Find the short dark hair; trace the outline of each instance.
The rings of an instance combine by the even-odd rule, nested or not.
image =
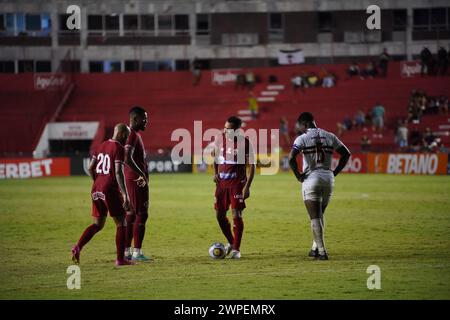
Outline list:
[[[313,117],[312,113],[308,112],[304,112],[302,113],[301,113],[297,120],[299,123],[306,122],[310,122],[314,121],[314,117]]]
[[[232,116],[228,118],[227,121],[228,122],[232,124],[233,124],[234,129],[236,129],[240,128],[242,124],[242,120],[238,117],[234,116]]]
[[[129,113],[130,117],[132,115],[139,115],[144,116],[146,112],[146,110],[139,106],[135,106],[130,109]]]

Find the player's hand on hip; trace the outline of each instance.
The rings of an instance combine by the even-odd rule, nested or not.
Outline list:
[[[138,177],[140,178],[133,180],[138,183],[136,184],[140,187],[145,187],[147,183],[145,178],[142,176]]]

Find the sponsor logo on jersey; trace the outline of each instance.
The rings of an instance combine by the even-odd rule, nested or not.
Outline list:
[[[230,173],[220,172],[219,175],[220,179],[224,180],[228,180],[233,179],[237,177],[237,173],[236,172]]]
[[[101,200],[105,200],[105,197],[104,193],[100,192],[93,192],[92,195],[92,199],[95,201],[100,199]]]

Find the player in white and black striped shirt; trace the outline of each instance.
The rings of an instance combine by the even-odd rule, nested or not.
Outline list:
[[[309,256],[317,258],[321,260],[328,260],[328,255],[325,249],[323,234],[324,226],[323,215],[331,197],[334,184],[334,177],[344,168],[350,157],[350,152],[346,146],[333,134],[317,127],[312,114],[308,112],[303,112],[298,119],[298,125],[300,130],[303,134],[297,137],[293,145],[289,158],[290,166],[298,181],[302,183],[302,194],[305,205],[311,220],[311,225],[313,236],[313,245],[311,250]],[[341,156],[338,165],[334,171],[331,169],[332,157],[334,151],[338,152]],[[296,158],[299,153],[303,153],[303,167],[302,172],[299,172]]]

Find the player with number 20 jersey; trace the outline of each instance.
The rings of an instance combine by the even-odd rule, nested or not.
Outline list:
[[[76,263],[80,263],[80,254],[82,249],[93,237],[98,232],[103,229],[108,212],[113,219],[116,225],[116,245],[117,253],[116,266],[130,265],[135,264],[124,258],[125,242],[125,213],[130,207],[130,199],[125,185],[123,169],[124,167],[124,149],[123,145],[129,136],[130,130],[125,124],[117,124],[114,129],[114,134],[112,138],[102,143],[93,155],[89,165],[89,173],[94,181],[91,191],[93,224],[87,227],[76,244],[72,249],[72,260]]]

